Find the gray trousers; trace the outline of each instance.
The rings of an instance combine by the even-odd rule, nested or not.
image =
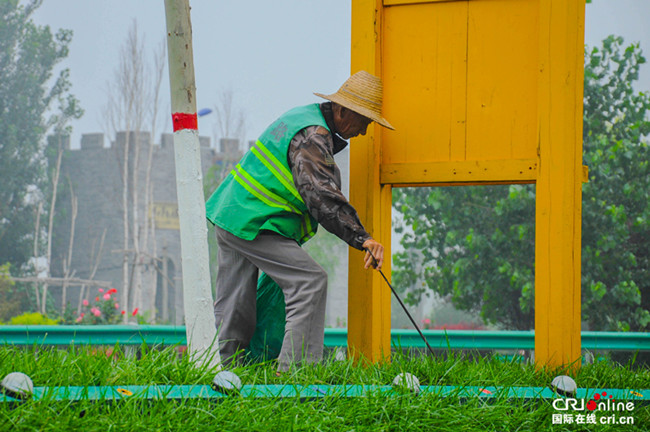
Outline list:
[[[256,298],[258,270],[262,270],[280,286],[284,294],[286,305],[286,325],[282,348],[278,360],[278,371],[288,371],[292,363],[312,363],[322,360],[324,337],[324,327],[327,291],[327,273],[295,241],[272,232],[264,231],[253,241],[243,240],[216,226],[216,235],[219,247],[218,257],[219,267],[216,283],[215,315],[222,361],[227,363],[233,359],[238,350],[248,347],[256,326]]]

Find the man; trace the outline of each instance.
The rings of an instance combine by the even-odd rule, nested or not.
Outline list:
[[[365,231],[355,210],[341,192],[340,172],[334,161],[333,155],[345,148],[347,139],[365,134],[369,124],[374,121],[387,128],[394,129],[381,115],[382,97],[382,84],[380,79],[362,70],[350,77],[336,93],[330,95],[314,94],[329,101],[295,108],[282,115],[265,131],[206,203],[207,217],[215,226],[219,250],[219,267],[216,286],[215,318],[219,333],[221,358],[226,362],[231,361],[239,350],[247,347],[255,330],[256,320],[256,291],[259,269],[271,277],[282,288],[286,305],[286,322],[284,338],[278,361],[278,372],[288,371],[292,363],[317,362],[322,358],[327,284],[327,273],[299,246],[314,235],[319,224],[355,248],[366,252],[363,266],[381,268],[384,248]]]

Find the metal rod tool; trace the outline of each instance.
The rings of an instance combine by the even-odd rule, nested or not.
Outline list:
[[[380,269],[377,269],[383,278],[390,288],[395,297],[412,323],[415,328],[418,332],[425,343],[431,354],[435,356],[435,354],[432,348],[429,344],[426,338],[413,318],[409,312],[399,296],[386,277]],[[366,248],[365,250],[368,252],[373,259],[375,264],[375,269],[378,262],[370,250]]]

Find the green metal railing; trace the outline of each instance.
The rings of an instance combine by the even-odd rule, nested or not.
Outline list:
[[[78,326],[55,325],[57,326],[0,326],[0,343],[15,345],[68,345],[72,344],[109,345],[139,345],[143,343],[150,345],[186,345],[186,331],[184,326],[154,325],[132,325]],[[534,331],[506,331],[422,330],[431,347],[442,349],[515,350],[534,350]],[[582,332],[582,349],[594,350],[650,351],[650,333],[616,332]],[[427,348],[416,330],[395,329],[390,332],[393,346],[405,348]],[[347,329],[325,329],[325,347],[347,347]]]

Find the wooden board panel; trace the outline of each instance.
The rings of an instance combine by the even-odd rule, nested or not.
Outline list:
[[[382,45],[382,76],[384,84],[384,115],[396,128],[396,132],[382,131],[382,163],[395,163],[413,161],[440,161],[464,159],[465,126],[467,26],[467,1],[458,2],[432,3],[390,7],[384,8],[384,19]]]
[[[539,41],[538,30],[539,0],[469,0],[468,36],[467,111],[467,159],[473,160],[490,159],[514,159],[533,158],[537,156],[537,74]]]

